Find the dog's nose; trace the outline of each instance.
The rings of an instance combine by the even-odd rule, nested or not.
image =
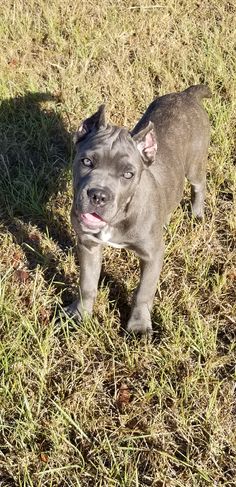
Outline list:
[[[98,207],[102,207],[106,205],[109,200],[110,202],[111,196],[110,192],[108,188],[92,188],[87,191],[87,193],[89,198],[92,205]]]

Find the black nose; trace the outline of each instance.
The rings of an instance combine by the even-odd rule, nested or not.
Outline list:
[[[110,192],[108,188],[92,188],[87,191],[87,193],[89,198],[92,205],[98,207],[102,207],[106,205],[109,200],[110,202],[111,196]]]

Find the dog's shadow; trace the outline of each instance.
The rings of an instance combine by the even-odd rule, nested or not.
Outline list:
[[[71,137],[61,114],[62,104],[60,98],[49,93],[28,93],[23,96],[2,100],[0,107],[0,135],[1,139],[0,156],[0,168],[1,172],[0,185],[0,219],[6,230],[13,235],[13,240],[22,247],[30,269],[42,264],[42,255],[45,260],[50,261],[50,271],[46,277],[49,282],[57,272],[57,259],[45,250],[38,239],[31,235],[30,227],[34,226],[39,229],[42,234],[47,234],[65,251],[75,244],[68,227],[60,217],[55,215],[50,209],[50,202],[59,193],[64,194],[70,173],[72,151]],[[66,284],[65,276],[60,276],[61,280]]]
[[[45,206],[51,194],[58,190],[58,181],[68,165],[70,157],[70,137],[59,111],[60,99],[48,93],[30,93],[26,95],[4,100],[0,106],[0,125],[1,143],[0,156],[1,172],[0,191],[1,217],[5,219],[18,216],[25,221],[44,224],[46,214]],[[47,103],[51,106],[46,107]]]
[[[100,279],[100,285],[108,288],[108,299],[112,309],[114,308],[118,311],[120,323],[121,326],[120,331],[121,335],[123,335],[125,331],[128,319],[130,315],[131,309],[131,305],[128,298],[127,290],[121,280],[116,278],[113,274],[102,268]]]

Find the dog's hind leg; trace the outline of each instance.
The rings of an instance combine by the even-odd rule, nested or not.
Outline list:
[[[195,217],[198,218],[202,219],[204,216],[204,205],[206,189],[206,185],[205,178],[201,181],[196,183],[191,182],[191,196],[192,212]]]
[[[200,160],[194,159],[196,160],[192,163],[186,176],[191,185],[191,200],[192,212],[195,217],[202,219],[204,216],[204,205],[206,189],[206,162],[207,158],[205,154]]]

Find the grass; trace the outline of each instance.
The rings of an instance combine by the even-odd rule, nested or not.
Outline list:
[[[235,364],[235,205],[235,157],[234,138],[236,105],[235,88],[235,7],[232,1],[170,1],[86,1],[2,0],[0,8],[0,99],[1,165],[0,198],[1,277],[0,286],[1,379],[0,478],[2,487],[106,486],[113,487],[173,487],[234,486],[236,477]],[[70,302],[76,294],[79,270],[76,263],[75,238],[70,226],[72,145],[70,135],[84,117],[92,113],[101,102],[106,102],[108,114],[113,123],[132,127],[153,97],[201,82],[208,82],[214,97],[204,103],[211,119],[212,133],[208,162],[206,216],[204,224],[195,225],[186,211],[190,191],[187,187],[181,206],[176,209],[167,232],[165,260],[153,311],[154,341],[149,343],[122,336],[120,329],[128,317],[130,297],[138,278],[138,264],[135,256],[123,250],[105,249],[103,272],[94,317],[78,327],[72,320],[56,320],[55,309]]]

